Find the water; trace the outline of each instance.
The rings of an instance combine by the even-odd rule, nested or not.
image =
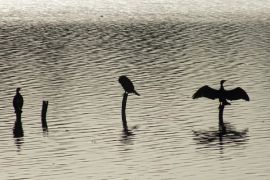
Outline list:
[[[270,175],[270,132],[269,111],[270,91],[270,46],[269,1],[257,1],[251,4],[237,1],[227,7],[218,1],[205,2],[201,0],[202,6],[195,3],[164,1],[141,1],[134,3],[122,0],[117,3],[109,1],[91,3],[81,0],[77,3],[70,0],[60,6],[58,1],[47,2],[23,0],[20,5],[12,1],[5,2],[0,1],[1,11],[0,42],[0,135],[1,139],[0,148],[0,169],[1,179],[9,180],[18,179],[206,179],[269,179]],[[252,101],[234,101],[231,106],[225,108],[224,119],[234,131],[221,139],[216,135],[218,120],[218,102],[207,99],[192,100],[191,96],[200,87],[207,84],[214,88],[219,88],[220,79],[226,79],[225,88],[229,89],[239,86],[246,90]],[[127,119],[130,129],[135,128],[131,137],[122,133],[121,114],[121,105],[123,90],[118,81],[118,76],[126,74],[134,83],[135,87],[141,96],[129,95],[127,105]],[[21,87],[25,102],[22,116],[24,137],[13,138],[12,130],[15,119],[12,100],[17,87]],[[50,131],[42,132],[40,117],[42,100],[49,100],[47,119]]]

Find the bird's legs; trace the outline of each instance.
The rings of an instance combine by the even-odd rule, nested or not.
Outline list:
[[[220,107],[223,103],[224,107],[226,105],[232,105],[225,99],[220,99],[219,101],[220,103]]]

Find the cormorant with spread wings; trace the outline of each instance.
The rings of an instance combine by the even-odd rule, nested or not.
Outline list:
[[[220,83],[220,89],[218,90],[212,88],[206,85],[198,89],[197,92],[191,97],[194,99],[202,97],[205,97],[213,100],[218,98],[220,102],[220,103],[224,103],[224,105],[230,105],[230,103],[226,101],[229,100],[237,100],[242,99],[248,101],[249,101],[249,97],[248,95],[242,88],[238,87],[234,89],[230,90],[225,90],[223,85],[225,81],[226,80],[221,80]]]
[[[202,97],[205,97],[211,99],[219,99],[220,104],[219,107],[219,129],[222,135],[226,133],[226,127],[223,121],[223,111],[225,106],[231,104],[226,100],[237,100],[242,99],[248,101],[249,101],[249,97],[248,95],[242,88],[238,87],[234,89],[230,90],[225,90],[223,85],[225,81],[226,80],[221,80],[220,83],[220,89],[218,90],[212,88],[206,85],[198,89],[197,92],[191,97],[194,99]]]

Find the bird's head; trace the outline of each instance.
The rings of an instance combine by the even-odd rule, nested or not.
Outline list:
[[[16,91],[18,94],[19,92],[21,89],[22,88],[17,88]]]
[[[127,76],[123,75],[121,76],[120,76],[118,80],[120,83],[126,81],[128,79]]]
[[[226,82],[226,80],[221,80],[220,83],[223,87],[224,82]]]
[[[119,79],[122,79],[126,77],[125,75],[121,75],[120,77],[119,75]]]

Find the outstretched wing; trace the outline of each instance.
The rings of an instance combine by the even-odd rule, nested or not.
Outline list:
[[[211,99],[215,99],[219,97],[219,91],[212,88],[206,85],[207,86],[204,86],[197,90],[197,92],[191,97],[194,99],[202,97],[205,97]]]
[[[237,88],[230,90],[225,91],[225,98],[229,100],[234,100],[243,99],[247,101],[249,101],[249,97],[248,95],[242,88],[238,87]]]

